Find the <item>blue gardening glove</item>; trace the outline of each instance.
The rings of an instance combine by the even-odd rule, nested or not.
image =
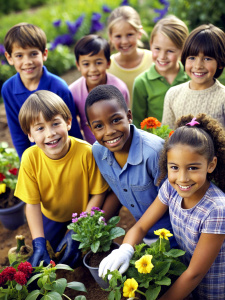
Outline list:
[[[46,246],[46,239],[42,237],[38,237],[32,241],[33,251],[33,255],[29,258],[28,262],[30,262],[33,268],[34,267],[39,266],[40,262],[43,261],[44,261],[44,266],[45,266],[49,264],[51,259],[50,259]]]
[[[71,230],[63,237],[63,238],[57,247],[56,252],[60,252],[65,244],[66,246],[65,251],[63,255],[63,256],[59,262],[60,263],[69,265],[72,268],[74,268],[76,263],[80,257],[81,253],[81,251],[82,250],[78,249],[80,244],[79,242],[72,239],[71,235],[75,233]]]

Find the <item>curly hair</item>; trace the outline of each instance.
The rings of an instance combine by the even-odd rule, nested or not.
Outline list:
[[[201,113],[196,116],[196,121],[200,123],[199,125],[191,126],[184,126],[193,119],[194,116],[190,114],[182,117],[177,120],[176,125],[176,129],[172,136],[165,141],[164,147],[160,155],[159,164],[161,173],[158,181],[158,185],[167,174],[167,152],[177,144],[181,144],[190,146],[194,148],[198,154],[203,155],[207,160],[209,164],[212,160],[215,155],[217,158],[217,164],[215,170],[211,173],[206,175],[208,180],[213,180],[218,187],[225,192],[225,131],[221,124],[215,119],[205,114]]]

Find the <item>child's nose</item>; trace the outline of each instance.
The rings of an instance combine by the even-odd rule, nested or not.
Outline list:
[[[180,170],[179,173],[179,182],[185,182],[189,181],[188,173],[184,170]]]
[[[111,135],[115,133],[115,131],[113,127],[114,126],[108,125],[106,127],[106,135]]]
[[[198,58],[196,60],[195,58],[194,65],[196,68],[201,68],[203,64],[202,60]]]
[[[164,51],[160,51],[159,56],[160,59],[165,59],[166,57],[166,52]]]
[[[55,135],[56,134],[54,128],[49,127],[49,128],[46,129],[47,133],[46,131],[47,137],[51,137]]]
[[[24,56],[24,63],[27,64],[31,64],[32,63],[32,59],[28,56]]]
[[[127,36],[122,36],[121,41],[122,44],[126,44],[128,41],[128,40]]]

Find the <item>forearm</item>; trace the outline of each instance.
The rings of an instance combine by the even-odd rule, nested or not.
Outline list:
[[[103,192],[105,193],[100,194],[92,195],[87,205],[86,210],[86,211],[90,213],[91,212],[91,208],[93,207],[97,207],[102,208],[105,198],[107,191]]]
[[[122,205],[117,197],[114,193],[115,192],[111,191],[107,193],[106,200],[104,202],[102,209],[105,213],[105,217],[106,221],[107,221],[114,216],[118,215],[121,207],[122,207]]]
[[[32,237],[32,239],[34,239],[38,237],[44,237],[43,220],[42,221],[41,205],[39,204],[26,204],[26,216],[29,227]]]

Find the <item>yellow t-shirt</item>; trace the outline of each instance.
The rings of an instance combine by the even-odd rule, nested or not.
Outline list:
[[[58,160],[53,160],[46,156],[42,150],[35,145],[29,148],[24,152],[19,172],[18,181],[15,192],[15,195],[23,201],[30,204],[36,204],[41,203],[42,213],[48,218],[54,221],[61,222],[65,222],[72,219],[72,213],[80,213],[86,209],[90,194],[100,194],[108,189],[108,185],[103,178],[95,162],[92,152],[92,146],[85,141],[70,137],[71,141],[71,146],[67,154],[62,158]]]
[[[129,91],[130,97],[130,107],[132,107],[133,91],[133,84],[136,77],[140,74],[149,69],[152,64],[152,53],[151,51],[146,49],[141,49],[145,52],[144,53],[141,63],[136,67],[130,69],[121,67],[116,61],[115,58],[115,54],[112,54],[110,58],[111,58],[111,63],[110,67],[107,71],[112,74],[121,79],[127,86]]]

